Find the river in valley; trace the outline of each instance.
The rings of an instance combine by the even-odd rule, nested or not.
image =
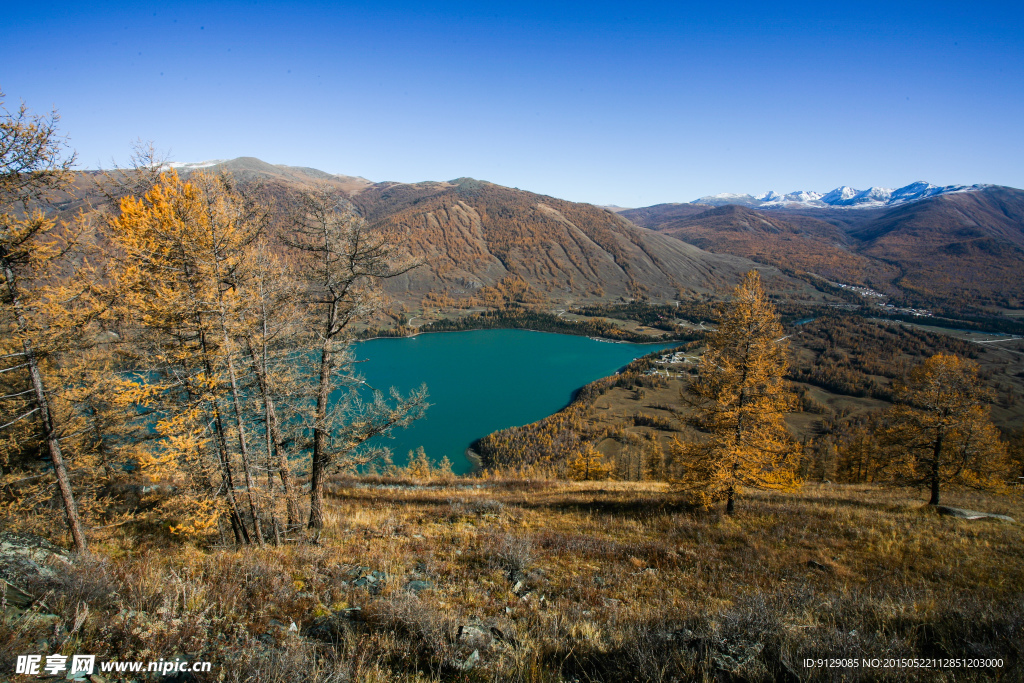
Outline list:
[[[499,429],[534,422],[566,406],[575,390],[592,381],[611,374],[638,357],[674,344],[641,344],[615,343],[583,337],[521,330],[480,330],[476,331],[425,334],[407,338],[384,338],[359,342],[355,348],[359,372],[370,386],[386,394],[391,386],[398,388],[404,394],[426,382],[430,396],[426,416],[405,430],[397,430],[391,438],[374,441],[393,450],[395,464],[406,464],[408,453],[420,445],[434,462],[447,455],[456,473],[464,473],[473,468],[465,453],[471,442]]]

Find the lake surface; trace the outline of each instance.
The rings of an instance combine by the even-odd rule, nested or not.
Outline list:
[[[482,330],[461,332],[431,333],[409,338],[386,338],[359,342],[355,347],[359,371],[370,386],[386,394],[393,385],[404,394],[426,382],[430,396],[426,416],[405,430],[397,430],[392,438],[374,442],[391,448],[396,464],[406,464],[409,451],[421,445],[433,462],[448,456],[456,473],[468,472],[473,466],[464,454],[472,442],[496,430],[534,422],[566,406],[575,390],[592,381],[612,374],[637,357],[676,344],[633,344],[605,342],[585,337],[519,330]]]

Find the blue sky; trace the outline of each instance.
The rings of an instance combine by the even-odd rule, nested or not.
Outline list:
[[[566,2],[469,3],[271,2],[192,3],[19,3],[4,10],[4,39],[0,44],[0,82],[10,110],[22,99],[35,111],[60,110],[61,124],[85,169],[126,162],[132,139],[151,140],[178,162],[246,156],[379,180],[412,182],[470,176],[576,201],[633,206],[692,199],[717,192],[826,191],[838,185],[897,187],[920,179],[939,184],[987,182],[1024,188],[1024,12],[1019,3],[745,3],[689,4]]]

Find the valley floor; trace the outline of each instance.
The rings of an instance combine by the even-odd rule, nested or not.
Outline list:
[[[338,480],[330,489],[328,526],[314,543],[297,537],[285,546],[241,549],[176,545],[144,529],[113,528],[94,559],[81,559],[42,587],[52,619],[38,620],[9,609],[0,629],[0,672],[13,672],[16,654],[88,652],[122,660],[153,660],[181,655],[214,663],[210,681],[518,681],[1021,680],[1024,670],[1024,526],[992,520],[965,521],[935,514],[918,491],[853,485],[810,485],[793,494],[754,492],[740,499],[735,516],[692,508],[659,483],[530,481],[463,478],[427,485],[410,481]],[[1008,496],[949,492],[943,503],[1024,519],[1024,500],[1019,493]],[[885,664],[899,658],[919,659],[915,666]]]

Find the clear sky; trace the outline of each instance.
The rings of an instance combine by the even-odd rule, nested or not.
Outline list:
[[[22,99],[36,112],[56,108],[84,169],[126,162],[132,139],[151,140],[176,162],[254,156],[272,163],[315,167],[329,172],[408,182],[468,176],[577,201],[636,207],[723,192],[829,190],[839,185],[897,187],[920,179],[939,184],[995,183],[1024,188],[1024,11],[1020,2],[807,3],[481,2],[171,2],[4,3],[0,48],[0,82],[10,110]]]

